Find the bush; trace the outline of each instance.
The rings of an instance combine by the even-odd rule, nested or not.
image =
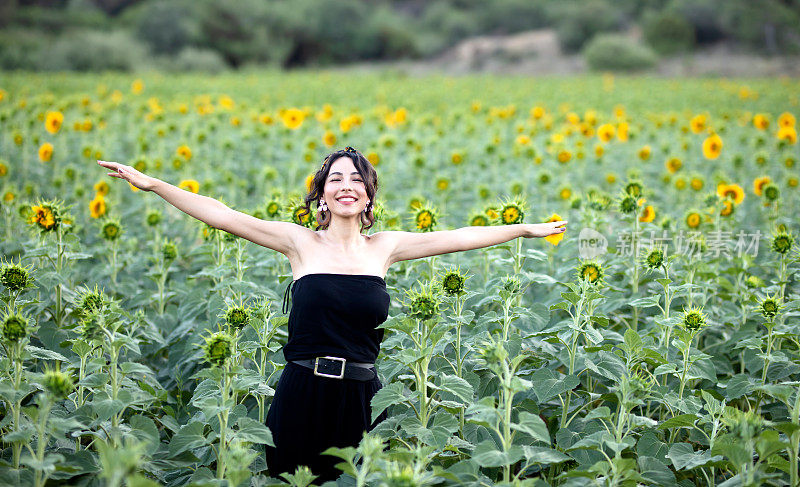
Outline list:
[[[212,73],[218,73],[227,69],[227,65],[221,55],[215,51],[211,50],[191,47],[187,47],[182,50],[174,59],[171,69],[178,71],[198,71]]]
[[[644,16],[643,25],[644,36],[649,45],[656,51],[663,55],[669,55],[690,50],[695,44],[694,30],[691,24],[678,14],[673,12],[661,12],[648,14]]]
[[[713,0],[673,0],[666,9],[676,12],[683,18],[687,20],[694,30],[696,42],[699,44],[712,44],[725,38],[725,31],[720,14],[720,2]]]
[[[51,49],[40,56],[40,68],[46,70],[61,70],[94,71],[110,70],[129,71],[134,70],[146,57],[148,53],[146,46],[141,43],[128,33],[124,31],[102,31],[80,30],[65,33],[57,39]]]
[[[29,70],[36,70],[39,65],[39,56],[50,39],[50,37],[44,34],[20,29],[12,29],[0,31],[0,69],[5,70],[12,70],[16,69]]]
[[[591,69],[601,71],[607,70],[614,71],[631,71],[647,69],[653,67],[657,60],[657,55],[653,50],[645,45],[639,44],[627,37],[615,34],[600,34],[588,43],[584,51],[584,56]]]
[[[556,16],[558,38],[562,48],[569,52],[579,52],[584,45],[598,33],[616,30],[621,27],[621,20],[613,6],[604,0],[592,0],[584,2],[566,4]]]
[[[193,10],[178,2],[161,1],[148,3],[138,12],[138,18],[136,22],[136,32],[139,39],[148,43],[154,53],[176,54],[184,48],[192,44],[199,36],[197,19],[192,16]]]

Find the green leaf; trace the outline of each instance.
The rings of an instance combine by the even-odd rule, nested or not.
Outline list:
[[[752,392],[755,390],[755,382],[751,377],[745,374],[736,374],[725,384],[725,396],[728,401],[739,398]]]
[[[457,396],[466,405],[472,402],[474,393],[472,385],[464,379],[455,375],[451,375],[442,373],[441,375],[439,387],[443,390],[451,393]]]
[[[472,454],[472,460],[482,467],[499,467],[512,464],[518,461],[524,456],[524,452],[520,446],[514,445],[506,452],[499,450],[492,439],[487,439],[477,445]]]
[[[185,451],[204,446],[209,443],[203,433],[205,425],[199,422],[192,422],[180,429],[173,437],[169,444],[169,450],[170,456],[176,456]]]
[[[629,302],[629,305],[635,307],[644,308],[653,307],[658,305],[660,300],[661,295],[654,295],[650,296],[639,298]]]
[[[561,296],[572,304],[575,305],[580,301],[580,297],[578,294],[570,292],[563,292],[562,291]]]
[[[675,476],[669,468],[658,460],[658,459],[646,456],[640,456],[638,459],[639,470],[643,478],[650,481],[653,485],[664,486],[678,486],[677,481]]]
[[[688,470],[705,465],[711,462],[715,462],[723,459],[723,457],[716,455],[712,456],[709,451],[694,451],[691,444],[685,443],[676,443],[671,446],[667,455],[677,470]]]
[[[696,415],[688,414],[682,414],[669,419],[661,423],[658,427],[658,429],[663,429],[676,428],[687,427],[689,428],[693,427],[695,421],[698,419]]]
[[[403,394],[404,386],[403,382],[393,382],[382,387],[371,399],[371,407],[372,411],[371,420],[373,423],[377,418],[385,409],[391,405],[405,402],[405,397]]]
[[[260,444],[264,444],[275,447],[271,432],[267,426],[257,420],[247,417],[241,417],[237,422],[238,429],[234,435],[235,438],[243,441]]]
[[[546,425],[542,419],[538,415],[530,413],[526,411],[519,412],[519,423],[511,423],[509,428],[516,430],[521,431],[526,433],[535,439],[548,444],[551,442],[550,436]]]
[[[522,447],[524,456],[529,463],[534,464],[557,464],[572,460],[571,458],[563,453],[548,447],[534,446],[523,445]]]
[[[68,359],[64,356],[54,351],[29,345],[25,345],[25,351],[29,353],[34,358],[42,359],[47,360],[57,360],[61,361],[68,362]]]
[[[555,372],[549,369],[540,369],[530,376],[534,392],[537,398],[540,403],[545,402],[578,386],[579,380],[575,375],[561,376]]]
[[[130,418],[131,434],[138,439],[146,443],[148,454],[152,455],[157,451],[160,445],[160,435],[158,429],[152,419],[141,415],[135,415]]]

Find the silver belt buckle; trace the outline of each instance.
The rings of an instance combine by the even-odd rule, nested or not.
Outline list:
[[[325,357],[316,357],[314,367],[314,374],[318,376],[328,377],[333,378],[342,379],[345,371],[346,359],[338,357],[324,356]],[[341,361],[342,365],[341,366],[341,372],[339,375],[322,373],[317,371],[318,364],[320,358],[323,358],[331,360],[336,360]]]

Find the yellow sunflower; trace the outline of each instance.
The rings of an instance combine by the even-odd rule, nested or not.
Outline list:
[[[99,194],[103,197],[107,195],[110,189],[109,185],[108,184],[105,180],[101,180],[93,186],[93,189]]]
[[[646,205],[639,219],[640,222],[652,222],[655,217],[655,211],[652,205]]]
[[[38,155],[41,162],[47,162],[51,160],[53,153],[54,149],[52,144],[48,142],[41,145],[38,151]]]
[[[597,135],[598,139],[605,143],[610,141],[614,137],[615,133],[615,127],[611,124],[607,123],[598,127],[597,131]]]
[[[326,130],[323,136],[323,142],[327,147],[331,147],[336,144],[337,139],[335,134],[331,131],[330,130]]]
[[[757,196],[761,196],[763,187],[767,184],[771,182],[771,178],[768,176],[762,176],[755,179],[753,184],[754,192]]]
[[[729,199],[724,199],[723,202],[724,206],[720,212],[721,217],[722,216],[728,216],[732,214],[734,209],[734,205],[733,201]]]
[[[677,172],[677,171],[681,169],[683,164],[681,159],[677,157],[670,157],[665,164],[666,168],[669,172],[673,174]]]
[[[690,128],[693,133],[698,134],[704,131],[706,127],[707,119],[706,121],[706,116],[702,114],[695,115],[690,121]]]
[[[753,120],[753,124],[756,128],[760,130],[764,130],[768,128],[770,123],[767,115],[762,113],[759,113],[754,116]]]
[[[701,215],[695,211],[690,211],[685,218],[685,222],[688,227],[692,229],[695,229],[699,227],[702,221]]]
[[[572,156],[571,152],[565,149],[563,149],[558,152],[557,156],[557,160],[561,163],[563,164],[568,162],[572,157]]]
[[[629,126],[627,122],[622,122],[617,125],[616,133],[618,140],[623,142],[627,141],[629,137],[628,134],[629,130]]]
[[[711,160],[718,158],[721,152],[723,146],[722,139],[716,134],[712,134],[704,140],[702,147],[704,157]]]
[[[176,151],[177,155],[178,155],[186,160],[190,160],[192,156],[192,152],[190,148],[186,145],[182,145],[178,147]]]
[[[50,133],[54,134],[58,132],[63,122],[63,115],[59,110],[54,112],[48,112],[46,116],[45,125],[46,130]]]
[[[723,184],[725,183],[717,185],[717,195],[722,198],[728,197],[732,199],[736,205],[740,204],[743,200],[745,196],[744,190],[739,185],[735,184]]]
[[[107,211],[106,203],[102,195],[98,193],[95,197],[89,204],[90,214],[91,218],[99,218],[105,215]]]
[[[650,146],[648,145],[644,145],[638,152],[638,156],[640,160],[644,161],[649,160],[650,156],[651,156],[652,150]]]
[[[302,110],[295,108],[291,108],[282,112],[281,117],[282,121],[286,127],[292,130],[298,129],[303,123],[305,118],[305,114]]]
[[[198,193],[199,189],[199,182],[192,179],[183,180],[179,183],[178,187],[182,189],[187,190],[193,193]]]
[[[797,141],[797,133],[795,127],[791,126],[789,127],[781,127],[778,131],[776,135],[779,140],[785,141],[791,144],[795,144]]]
[[[552,245],[557,246],[564,236],[564,233],[558,233],[556,234],[549,235],[543,238]],[[548,223],[559,221],[563,221],[563,219],[559,214],[553,213],[550,218],[545,222]]]
[[[788,112],[784,112],[779,116],[778,121],[778,126],[782,128],[789,127],[794,127],[796,122],[794,115]]]

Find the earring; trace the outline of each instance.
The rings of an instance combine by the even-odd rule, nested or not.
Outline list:
[[[325,201],[321,201],[320,206],[320,208],[323,212],[328,210],[327,205]]]
[[[369,210],[371,202],[369,201],[368,200],[366,207],[365,205],[365,209],[362,211],[366,214]]]

